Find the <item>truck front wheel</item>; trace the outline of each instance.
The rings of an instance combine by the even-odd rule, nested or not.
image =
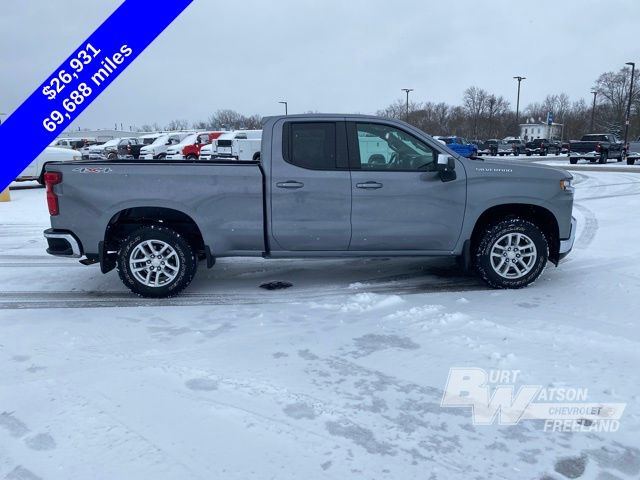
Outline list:
[[[517,217],[500,221],[487,229],[480,239],[475,255],[475,264],[481,278],[493,288],[514,289],[526,287],[537,279],[543,271],[548,260],[548,245],[545,235],[536,225],[529,221]]]
[[[192,247],[183,237],[170,228],[158,226],[145,226],[135,231],[125,238],[118,253],[117,268],[122,282],[133,292],[144,297],[157,298],[163,298],[175,296],[190,284],[196,272],[197,266],[197,261]]]

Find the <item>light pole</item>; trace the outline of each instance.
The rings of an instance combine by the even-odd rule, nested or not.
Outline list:
[[[516,123],[518,126],[519,129],[519,109],[520,97],[521,85],[521,81],[526,79],[526,77],[520,76],[514,76],[513,78],[517,80],[518,84],[517,95],[516,116]]]
[[[282,104],[283,104],[285,108],[285,115],[288,115],[288,102],[286,101],[280,101],[277,103]]]
[[[590,132],[593,133],[594,131],[595,110],[596,106],[596,101],[598,92],[596,91],[592,91],[593,97],[592,111],[591,118]]]
[[[631,74],[631,78],[628,103],[626,114],[624,140],[625,156],[627,155],[628,137],[628,133],[630,121],[630,112],[631,104],[633,96],[633,90],[635,67],[635,62],[627,62],[626,65],[630,65],[632,67]]]
[[[408,124],[409,120],[409,93],[413,91],[414,91],[414,89],[404,88],[400,90],[404,91],[406,94],[406,121]]]

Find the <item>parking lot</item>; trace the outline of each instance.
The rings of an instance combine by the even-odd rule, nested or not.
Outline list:
[[[43,188],[12,190],[12,202],[0,204],[0,275],[12,281],[0,284],[0,376],[4,393],[0,416],[0,474],[19,471],[23,478],[47,478],[46,471],[62,478],[324,478],[461,478],[576,478],[637,478],[640,473],[640,450],[636,447],[640,422],[640,395],[635,380],[640,359],[640,336],[632,313],[640,309],[638,263],[640,226],[628,219],[640,206],[640,175],[618,164],[575,166],[578,231],[573,253],[557,268],[550,266],[532,287],[511,291],[490,290],[474,276],[463,273],[453,261],[416,259],[298,260],[221,259],[213,270],[200,269],[190,290],[177,298],[162,300],[142,299],[127,292],[114,271],[103,277],[98,268],[46,255],[42,232],[49,223]],[[515,427],[473,427],[469,410],[439,407],[449,367],[472,366],[520,370],[524,383],[587,388],[592,401],[628,403],[618,432],[581,434],[544,433],[536,422],[526,421]],[[267,291],[258,286],[273,279],[294,284],[289,290]],[[567,165],[566,159],[548,157],[546,163]]]

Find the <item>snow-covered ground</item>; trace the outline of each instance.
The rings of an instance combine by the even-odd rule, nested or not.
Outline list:
[[[640,309],[640,175],[627,172],[574,172],[578,183],[575,214],[580,224],[574,251],[557,269],[550,265],[536,285],[520,291],[492,291],[447,260],[397,259],[333,261],[271,261],[240,259],[220,260],[213,270],[201,269],[192,287],[179,299],[156,301],[135,298],[124,289],[114,271],[103,277],[96,268],[45,255],[41,233],[48,225],[43,189],[12,191],[12,201],[0,205],[0,479],[276,479],[354,478],[383,479],[562,478],[622,479],[640,477],[640,328],[637,320]],[[473,426],[470,410],[439,407],[450,366],[520,370],[522,383],[587,388],[590,402],[627,402],[619,431],[612,433],[545,433],[539,422],[525,421],[516,426]],[[265,291],[258,286],[272,279],[294,283],[289,290]]]

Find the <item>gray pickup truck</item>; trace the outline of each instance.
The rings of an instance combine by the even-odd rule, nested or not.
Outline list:
[[[474,268],[490,286],[498,288],[522,288],[536,280],[549,260],[556,265],[572,248],[577,225],[572,215],[573,197],[572,176],[565,171],[544,166],[474,160],[461,157],[436,140],[404,122],[359,115],[304,115],[268,118],[264,121],[261,156],[258,161],[86,161],[46,164],[44,176],[52,228],[44,231],[50,255],[80,258],[85,265],[99,263],[104,274],[116,267],[124,284],[135,293],[149,297],[165,297],[177,294],[193,280],[200,259],[212,268],[217,258],[233,256],[280,258],[427,256],[458,256],[465,268]]]

